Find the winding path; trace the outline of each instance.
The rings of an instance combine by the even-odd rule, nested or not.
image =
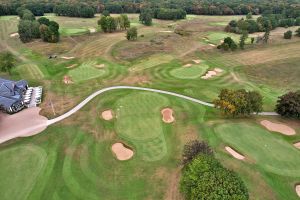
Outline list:
[[[177,97],[191,101],[198,104],[204,105],[210,107],[214,107],[214,104],[206,102],[190,97],[176,93],[157,89],[148,88],[131,86],[111,86],[113,87],[109,87],[101,89],[95,92],[89,96],[84,100],[72,109],[64,114],[56,118],[51,119],[46,122],[48,126],[57,122],[61,121],[75,113],[83,107],[90,101],[97,96],[105,92],[113,90],[125,89],[136,90],[154,92],[162,94],[165,94]],[[258,115],[271,116],[278,115],[277,113],[273,112],[262,112],[257,114],[260,114]]]

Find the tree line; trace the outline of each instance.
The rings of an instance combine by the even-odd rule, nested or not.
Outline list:
[[[123,14],[117,17],[113,17],[107,12],[105,12],[98,21],[98,25],[100,25],[101,29],[105,32],[111,32],[109,33],[119,30],[125,30],[128,28],[130,28],[130,22],[127,15]]]
[[[37,20],[35,18],[34,14],[29,10],[25,8],[21,7],[19,8],[18,9],[18,14],[20,18],[20,20],[18,26],[18,31],[20,38],[21,41],[25,43],[29,42],[33,39],[42,38],[43,41],[48,42],[55,43],[59,41],[59,24],[44,17],[42,17]]]
[[[184,146],[182,159],[183,163],[182,173],[180,181],[180,191],[184,194],[185,199],[189,200],[210,199],[231,199],[248,200],[249,196],[248,191],[244,183],[237,173],[224,167],[215,157],[213,151],[206,142],[195,140],[188,143]]]
[[[250,12],[254,14],[276,14],[284,12],[291,16],[295,15],[299,15],[300,9],[299,1],[295,0],[279,0],[275,1],[265,0],[220,0],[184,0],[162,1],[153,1],[141,0],[137,1],[129,0],[100,1],[96,0],[89,0],[83,1],[79,0],[75,0],[71,3],[67,0],[60,0],[62,1],[52,0],[43,1],[39,0],[2,0],[0,3],[0,15],[13,15],[17,14],[16,9],[21,6],[24,6],[36,15],[43,15],[43,13],[52,13],[58,8],[64,7],[60,13],[68,16],[74,15],[66,10],[71,10],[80,5],[85,8],[81,10],[88,10],[90,14],[92,9],[96,13],[102,13],[103,10],[107,10],[111,13],[140,13],[142,9],[148,8],[155,9],[161,8],[170,9],[183,9],[187,14],[208,15],[245,15]],[[83,17],[87,16],[83,13],[88,12],[86,11],[80,11],[78,15]]]

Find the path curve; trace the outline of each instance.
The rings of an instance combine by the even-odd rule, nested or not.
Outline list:
[[[165,94],[177,97],[191,101],[198,104],[204,105],[210,107],[214,107],[214,104],[199,100],[199,99],[194,98],[180,94],[172,92],[156,89],[140,87],[130,86],[112,86],[110,87],[104,88],[99,90],[95,92],[89,96],[76,106],[64,114],[58,117],[48,120],[47,123],[48,126],[63,120],[67,118],[75,113],[83,107],[90,101],[97,96],[105,92],[113,90],[125,89],[136,90],[152,92],[163,94]],[[271,116],[278,115],[277,113],[273,112],[261,112],[263,113],[258,113],[258,115]]]

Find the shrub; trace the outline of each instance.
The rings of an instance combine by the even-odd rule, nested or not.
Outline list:
[[[137,38],[138,33],[137,32],[137,28],[135,27],[133,27],[129,29],[128,28],[126,36],[127,40],[136,40]]]
[[[182,163],[185,164],[186,164],[192,161],[197,155],[202,154],[213,155],[213,151],[206,142],[202,141],[195,140],[191,141],[184,146],[183,153],[182,158],[183,156]]]
[[[228,51],[230,49],[233,51],[237,49],[237,45],[231,37],[226,37],[228,38],[225,38],[223,43],[222,44],[217,46],[218,49],[222,49],[226,51]]]
[[[192,162],[185,166],[182,170],[182,174],[180,182],[180,190],[184,195],[187,200],[211,199],[234,200],[249,200],[249,195],[247,189],[245,185],[239,176],[234,172],[225,168],[212,156],[204,154],[199,154]]]
[[[299,28],[294,32],[296,32],[296,36],[300,37],[300,28]]]
[[[300,119],[300,91],[296,91],[298,92],[288,92],[288,93],[281,96],[278,99],[275,111],[282,116],[287,117],[295,118]]]
[[[290,30],[284,33],[284,39],[291,39],[292,37],[292,31]]]

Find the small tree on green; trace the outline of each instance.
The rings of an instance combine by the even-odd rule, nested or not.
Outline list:
[[[138,32],[137,34],[137,28],[135,27],[133,27],[129,29],[128,28],[126,36],[127,40],[132,40],[130,41],[135,40],[137,39]]]
[[[3,72],[9,72],[7,73],[11,74],[11,69],[15,66],[16,62],[16,58],[15,57],[11,52],[6,51],[1,53],[0,54],[0,70]]]
[[[240,39],[239,45],[241,49],[244,49],[246,39],[248,38],[248,32],[247,31],[243,31],[241,36]]]
[[[285,32],[284,35],[284,39],[291,39],[292,37],[292,32],[293,31],[289,30]]]

